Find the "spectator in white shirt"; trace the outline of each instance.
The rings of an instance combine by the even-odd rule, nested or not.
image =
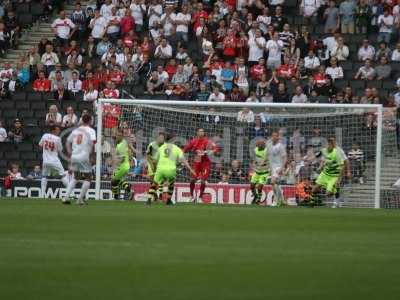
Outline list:
[[[41,58],[41,62],[45,67],[48,74],[55,68],[55,65],[59,63],[59,59],[56,53],[54,52],[53,51],[53,46],[49,44],[47,45],[46,46],[46,50],[44,54],[43,54]]]
[[[58,111],[58,109],[56,105],[52,105],[49,107],[49,111],[46,115],[46,117],[45,121],[46,125],[55,125],[60,126],[62,122],[62,116]]]
[[[172,49],[171,44],[170,46],[165,38],[164,37],[161,41],[161,43],[156,47],[154,56],[159,59],[166,60],[171,58],[172,56]]]
[[[68,91],[74,94],[79,93],[82,89],[82,82],[83,81],[79,80],[79,75],[77,72],[73,72],[72,74],[72,78],[68,83],[67,87]]]
[[[249,37],[248,42],[249,50],[249,54],[248,59],[249,63],[255,64],[258,63],[258,60],[263,57],[266,44],[266,40],[265,39],[261,34],[261,30],[257,29],[255,32],[255,36],[253,37]]]
[[[59,14],[59,18],[55,19],[51,26],[55,35],[61,46],[66,46],[68,45],[68,41],[77,29],[74,23],[68,18],[66,18],[66,13],[63,9]]]
[[[112,7],[111,11],[111,15],[106,18],[107,22],[107,27],[106,31],[110,41],[114,42],[118,39],[120,30],[120,27],[121,17],[120,17],[116,15],[117,11],[117,9],[116,7]]]
[[[108,24],[107,19],[100,15],[100,12],[97,8],[95,11],[95,16],[90,22],[89,27],[92,31],[91,32],[92,37],[98,42],[101,40],[106,30],[106,28]]]
[[[225,97],[224,93],[220,92],[219,87],[214,87],[213,89],[213,93],[211,93],[208,99],[208,101],[213,102],[223,102],[225,101]]]
[[[346,61],[349,55],[349,48],[344,43],[343,37],[339,37],[337,40],[337,44],[333,49],[331,53],[332,58],[333,57],[335,57],[340,61]]]
[[[333,56],[330,60],[330,66],[326,69],[325,74],[330,76],[334,82],[337,79],[343,79],[344,76],[342,67],[338,66],[337,61],[338,60],[334,57]]]
[[[0,121],[0,142],[5,142],[7,139],[7,132],[5,128],[4,128],[1,119]]]
[[[308,102],[308,98],[307,97],[303,92],[303,90],[301,86],[297,86],[295,89],[295,93],[292,98],[292,103],[304,103]]]
[[[191,16],[188,12],[188,8],[187,4],[182,6],[182,11],[177,14],[175,18],[175,24],[177,25],[176,30],[176,34],[179,41],[182,41],[186,43],[188,42],[188,27],[191,21]]]
[[[316,20],[317,13],[320,6],[321,6],[321,2],[318,0],[302,0],[300,4],[300,15],[304,16],[305,17],[307,22],[310,23]]]
[[[379,16],[377,21],[379,28],[379,32],[378,36],[377,41],[380,42],[384,41],[387,44],[389,44],[391,39],[391,35],[393,30],[394,23],[394,19],[393,15],[390,14],[390,12],[389,8],[385,8],[384,13],[384,14]]]
[[[144,4],[145,2],[141,0],[134,0],[130,6],[131,12],[132,10],[132,15],[135,21],[135,31],[138,33],[142,32],[143,28],[143,22],[144,16],[146,13],[146,5]]]
[[[5,83],[9,82],[13,75],[13,70],[9,62],[5,62],[4,65],[3,69],[0,72],[0,80],[4,83]]]
[[[318,57],[316,57],[314,52],[313,50],[309,50],[308,54],[309,55],[304,58],[304,66],[306,69],[308,74],[310,75],[314,72],[313,71],[317,70],[320,65],[320,61]]]
[[[244,108],[238,112],[237,119],[238,122],[245,123],[253,123],[255,119],[255,117],[253,111],[250,110],[250,108],[246,107]]]
[[[112,9],[114,6],[111,0],[106,0],[104,4],[100,7],[100,13],[103,17],[107,19],[108,17],[112,15]]]
[[[375,78],[376,74],[375,70],[374,69],[371,65],[371,61],[372,60],[368,59],[365,61],[365,65],[360,67],[354,78],[355,79],[369,80],[373,80]]]
[[[393,50],[395,51],[393,51],[391,56],[391,60],[395,62],[400,62],[400,43],[397,43],[396,45],[396,49]]]
[[[88,87],[87,91],[85,91],[83,99],[84,101],[93,102],[97,100],[98,98],[98,92],[94,87],[92,82],[91,81],[88,85]]]
[[[150,5],[149,5],[147,13],[149,21],[149,27],[150,29],[153,28],[156,23],[160,23],[160,18],[163,13],[163,8],[161,4],[156,0],[152,0]]]
[[[174,26],[175,28],[175,23],[177,15],[174,12],[174,8],[170,6],[167,6],[165,10],[165,13],[162,15],[160,20],[164,30],[164,33],[165,37],[170,37],[172,34]]]
[[[66,110],[66,116],[65,114],[62,120],[62,124],[61,126],[65,128],[72,127],[76,126],[78,122],[78,119],[72,107],[70,105]]]
[[[280,67],[281,63],[283,46],[284,46],[283,42],[279,39],[279,33],[276,31],[273,35],[272,39],[267,42],[265,47],[267,52],[268,52],[267,67],[272,70],[275,70]]]
[[[373,60],[375,55],[375,49],[373,46],[369,45],[369,40],[367,39],[366,38],[363,42],[362,46],[359,48],[358,53],[358,58],[360,61],[364,61],[368,59]]]

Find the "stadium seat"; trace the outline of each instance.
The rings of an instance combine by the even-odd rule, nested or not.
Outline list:
[[[335,80],[334,85],[336,88],[341,89],[342,89],[348,86],[348,81],[346,80]]]
[[[13,109],[8,109],[4,111],[3,112],[3,118],[8,119],[15,119],[17,116],[17,111]]]
[[[28,110],[30,109],[30,103],[27,101],[17,101],[15,104],[16,109],[21,110],[25,109]]]
[[[41,101],[39,102],[37,102],[31,103],[31,108],[34,110],[46,110],[46,103]]]
[[[34,113],[35,119],[36,117],[39,121],[43,120],[44,122],[47,112],[43,109],[41,110],[35,110]]]
[[[345,61],[340,62],[340,66],[341,66],[344,72],[348,71],[353,69],[353,65],[351,61],[347,60]]]
[[[382,88],[386,90],[393,90],[395,87],[395,82],[392,80],[386,80],[382,81]]]
[[[17,151],[9,151],[4,153],[4,158],[7,160],[18,160],[19,158],[19,152]]]
[[[30,14],[21,14],[19,15],[18,16],[18,22],[21,27],[24,28],[30,27],[33,21],[33,16]]]
[[[13,109],[15,106],[15,105],[14,101],[8,100],[0,100],[0,110],[5,111],[9,109]]]
[[[23,142],[18,144],[17,143],[16,147],[18,151],[30,151],[31,153],[32,149],[32,143],[28,142]]]
[[[30,4],[28,3],[19,2],[16,6],[16,11],[17,15],[24,14],[28,14],[30,11]]]
[[[32,138],[37,136],[41,134],[41,129],[36,126],[28,126],[26,127],[25,128],[25,133],[27,136]]]
[[[21,159],[24,159],[25,161],[30,160],[34,160],[38,159],[37,154],[36,152],[30,151],[28,152],[21,152]]]
[[[351,80],[349,83],[352,89],[364,89],[365,87],[365,81],[363,80]]]
[[[40,160],[26,160],[25,163],[25,167],[28,169],[32,169],[33,167],[37,165],[41,165],[41,164]]]
[[[30,110],[18,110],[18,117],[25,119],[28,118],[33,118],[34,115],[34,111]]]
[[[42,101],[42,97],[41,93],[37,92],[29,92],[27,95],[27,97],[28,101],[32,101],[37,102]]]
[[[22,91],[17,91],[12,94],[12,99],[17,102],[18,101],[25,101],[26,99],[26,93]]]
[[[44,15],[44,11],[43,6],[41,3],[36,2],[32,2],[31,5],[30,11],[35,20],[37,20],[39,17]]]
[[[371,80],[373,81],[368,81],[366,82],[366,86],[370,88],[376,88],[380,89],[382,86],[383,81],[379,80]]]

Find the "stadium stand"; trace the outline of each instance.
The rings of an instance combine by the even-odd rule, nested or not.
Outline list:
[[[40,156],[35,154],[36,144],[45,127],[47,113],[50,107],[55,105],[62,117],[68,107],[72,108],[79,119],[83,111],[93,112],[93,101],[99,97],[114,98],[130,95],[139,98],[166,99],[181,99],[197,101],[217,100],[230,101],[285,102],[298,101],[330,103],[379,103],[396,110],[400,105],[400,47],[399,43],[400,5],[393,1],[360,1],[256,0],[207,0],[199,1],[177,0],[117,0],[68,2],[48,1],[13,1],[0,3],[0,66],[0,119],[7,132],[14,132],[16,123],[21,123],[22,128],[17,128],[21,138],[9,138],[0,145],[0,174],[5,176],[9,162],[18,161],[25,174],[40,162]],[[278,88],[282,82],[284,90]]]

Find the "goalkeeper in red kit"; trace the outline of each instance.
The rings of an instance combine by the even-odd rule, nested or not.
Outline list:
[[[203,128],[199,128],[197,131],[197,136],[189,141],[184,148],[184,153],[193,153],[193,158],[191,166],[194,171],[190,183],[190,188],[191,200],[194,201],[196,200],[194,194],[195,187],[196,181],[200,180],[200,189],[199,198],[201,201],[205,190],[206,182],[209,176],[211,168],[211,161],[209,157],[210,154],[217,154],[219,150],[215,144],[206,136]]]

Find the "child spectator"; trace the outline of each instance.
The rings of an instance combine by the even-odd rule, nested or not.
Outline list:
[[[358,180],[359,183],[362,184],[364,183],[363,172],[364,174],[364,152],[362,151],[357,143],[353,143],[351,150],[348,153],[348,159],[349,159],[352,170],[353,178],[354,180]]]

